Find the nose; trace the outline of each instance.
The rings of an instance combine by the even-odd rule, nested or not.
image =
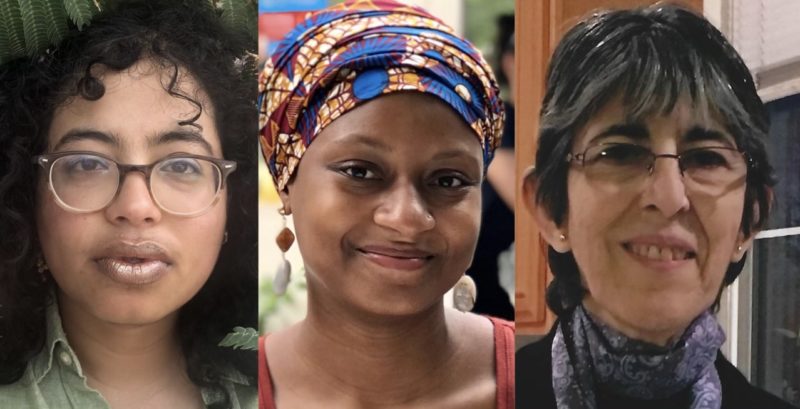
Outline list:
[[[139,172],[131,172],[124,177],[122,181],[117,195],[105,210],[106,216],[112,223],[127,223],[136,226],[152,224],[160,220],[162,215],[161,210],[153,200],[147,185],[147,181],[145,175]]]
[[[381,203],[374,212],[374,222],[379,225],[395,231],[403,238],[411,239],[423,232],[433,229],[436,223],[419,189],[411,182],[397,182],[389,192],[381,198]]]
[[[652,171],[643,195],[643,207],[656,209],[662,213],[665,217],[669,218],[682,211],[687,211],[690,207],[690,202],[688,198],[682,172],[677,158],[666,156],[661,156],[654,162]]]

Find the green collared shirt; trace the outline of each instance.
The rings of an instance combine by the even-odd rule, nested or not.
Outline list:
[[[71,408],[80,409],[110,409],[109,405],[99,392],[88,386],[86,377],[76,356],[68,343],[62,325],[56,302],[47,310],[47,336],[45,346],[28,364],[23,375],[17,382],[7,385],[0,385],[0,408],[61,409]],[[227,391],[231,399],[233,409],[257,408],[257,388],[249,383],[246,377],[235,371],[229,370],[222,379],[222,385]],[[207,406],[223,400],[222,392],[211,390],[201,389],[203,400]]]

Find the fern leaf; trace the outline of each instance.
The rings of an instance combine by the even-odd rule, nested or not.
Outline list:
[[[20,9],[21,13],[25,40],[25,47],[28,54],[33,55],[49,46],[48,37],[48,23],[44,9],[46,6],[43,4],[43,0],[19,0]]]
[[[227,334],[223,340],[217,345],[223,347],[232,347],[233,349],[256,350],[258,349],[258,332],[253,328],[246,328],[236,326],[238,327],[234,327],[233,332]]]
[[[90,23],[93,16],[99,11],[94,1],[90,0],[64,0],[63,3],[65,9],[72,22],[77,26],[78,30],[82,30],[84,26],[88,26]]]
[[[0,21],[3,21],[0,25],[0,31],[4,32],[4,36],[7,42],[0,51],[0,55],[5,56],[9,56],[9,59],[24,55],[25,51],[25,41],[23,25],[21,13],[17,1],[0,1]]]
[[[251,27],[247,27],[248,21],[248,14],[251,13],[255,14],[257,9],[250,10],[249,3],[247,0],[221,0],[220,3],[222,7],[222,18],[223,22],[231,27],[241,30],[245,30],[249,31],[255,29],[255,26]]]
[[[48,31],[47,31],[50,44],[55,44],[59,43],[68,31],[67,18],[66,10],[64,8],[61,0],[43,0],[44,4],[43,10],[46,18]]]

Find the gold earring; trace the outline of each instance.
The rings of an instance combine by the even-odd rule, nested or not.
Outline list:
[[[566,241],[566,237],[563,233],[559,235],[559,240],[563,242],[564,241]]]
[[[475,304],[477,293],[476,285],[473,279],[464,273],[454,287],[453,294],[453,304],[456,309],[463,312],[468,312],[472,310]]]
[[[281,252],[281,257],[282,259],[276,271],[273,282],[273,289],[275,294],[279,295],[283,295],[286,291],[291,278],[291,263],[286,258],[286,253],[291,247],[295,239],[294,233],[288,228],[285,209],[281,208],[279,212],[283,220],[283,227],[276,237],[276,243]]]

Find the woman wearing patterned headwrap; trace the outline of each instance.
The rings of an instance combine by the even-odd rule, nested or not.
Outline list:
[[[426,11],[388,1],[359,1],[334,7],[313,15],[289,34],[268,62],[260,81],[261,141],[264,155],[283,203],[282,213],[292,214],[308,283],[308,316],[298,324],[261,339],[260,368],[260,402],[262,408],[366,407],[513,408],[513,324],[444,307],[443,296],[463,276],[475,248],[481,209],[480,186],[503,126],[503,110],[492,72],[475,48]],[[292,241],[281,239],[283,249]]]

